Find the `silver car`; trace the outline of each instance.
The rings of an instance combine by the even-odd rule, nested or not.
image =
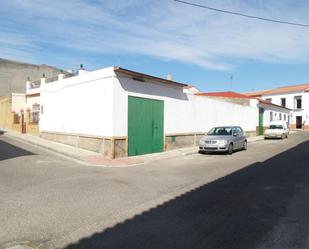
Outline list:
[[[199,153],[208,152],[227,152],[228,154],[232,154],[234,150],[241,150],[239,149],[247,150],[247,140],[245,136],[242,128],[238,126],[225,126],[223,127],[215,127],[210,130],[207,134],[200,139],[199,146]]]

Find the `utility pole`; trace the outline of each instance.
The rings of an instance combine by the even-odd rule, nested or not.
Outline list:
[[[234,76],[232,75],[234,74],[230,75],[230,89],[232,92],[233,86],[233,82]]]

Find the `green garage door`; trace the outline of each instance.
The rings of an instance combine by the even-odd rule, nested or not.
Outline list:
[[[160,100],[156,100],[136,97],[129,96],[128,101],[128,155],[130,156],[139,155],[163,151],[163,140],[164,136],[163,132],[164,116],[164,102]]]

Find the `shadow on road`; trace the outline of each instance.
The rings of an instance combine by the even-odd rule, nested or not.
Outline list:
[[[34,155],[32,152],[28,151],[13,145],[4,141],[0,140],[0,161],[14,158],[23,156]]]
[[[67,249],[80,248],[201,248],[252,248],[262,241],[272,230],[282,217],[286,216],[288,207],[297,190],[297,186],[302,184],[306,185],[308,181],[309,167],[308,158],[309,140],[264,162],[256,163],[234,173],[186,193],[136,216],[103,231],[92,235],[66,247]],[[303,210],[308,210],[309,203],[302,203],[308,207]]]

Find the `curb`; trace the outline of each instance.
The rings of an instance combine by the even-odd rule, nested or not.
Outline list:
[[[80,156],[78,156],[68,153],[65,152],[60,150],[57,150],[49,146],[45,145],[44,145],[37,143],[24,139],[17,137],[13,135],[14,136],[10,135],[6,135],[6,136],[19,141],[27,144],[33,145],[39,147],[44,148],[51,151],[67,156],[68,156],[75,159],[81,160]]]
[[[90,163],[84,160],[81,156],[70,153],[68,153],[62,150],[58,150],[50,146],[43,144],[34,142],[30,140],[24,139],[20,137],[13,134],[7,133],[3,135],[12,139],[19,141],[23,143],[32,145],[37,147],[42,148],[47,150],[64,156],[69,158],[74,159],[81,163],[86,165],[93,166],[112,167],[109,165],[98,165]],[[148,161],[149,162],[151,162],[163,159],[168,159],[177,157],[182,156],[186,156],[193,155],[198,153],[198,146],[194,146],[194,147],[183,148],[184,151],[179,151],[178,153],[176,149],[175,151],[176,152],[169,155],[163,153],[165,152],[162,152],[162,157],[158,156],[158,157],[154,156],[153,158],[149,157],[144,158],[144,163]],[[259,141],[264,140],[263,136],[258,136],[251,140],[248,140],[248,143],[256,142]],[[139,157],[143,158],[143,154]],[[189,150],[186,153],[185,150]],[[64,145],[65,147],[65,144],[60,144]],[[69,146],[73,148],[75,147]]]
[[[27,144],[47,150],[61,155],[67,157],[77,160],[82,163],[87,164],[89,163],[86,162],[79,156],[69,153],[67,153],[61,150],[58,150],[46,145],[37,143],[24,139],[18,137],[10,134],[4,134],[4,136],[8,137],[14,140],[18,141],[22,143]],[[92,165],[93,164],[89,164],[90,165]]]

